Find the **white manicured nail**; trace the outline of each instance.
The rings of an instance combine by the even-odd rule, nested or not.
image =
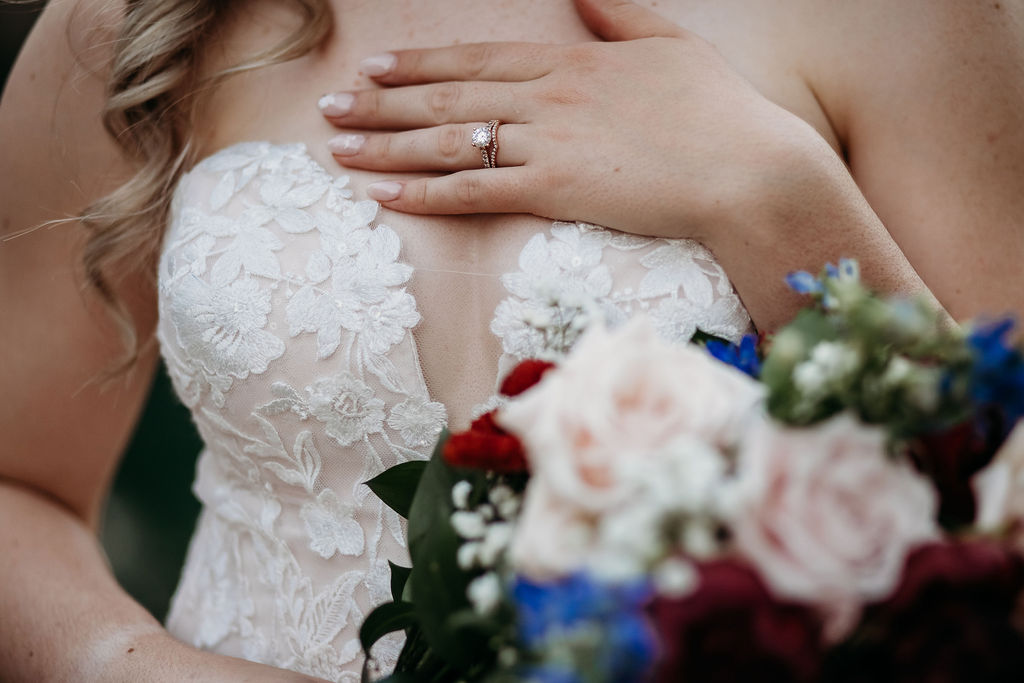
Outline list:
[[[354,102],[354,96],[348,93],[334,93],[322,96],[318,102],[318,107],[323,115],[332,117],[341,116],[347,114],[351,108]]]
[[[396,64],[397,60],[395,54],[384,53],[366,58],[360,63],[360,68],[365,75],[372,77],[380,77],[392,71]]]
[[[388,201],[393,200],[399,197],[402,191],[403,187],[402,183],[391,181],[374,182],[367,186],[367,193],[370,198],[379,201]]]
[[[365,136],[358,134],[340,134],[328,141],[328,147],[332,154],[340,156],[349,156],[357,154],[361,149],[365,142]]]

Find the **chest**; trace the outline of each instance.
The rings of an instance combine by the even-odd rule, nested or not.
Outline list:
[[[335,131],[320,118],[313,103],[325,92],[376,87],[357,71],[362,58],[390,50],[489,41],[514,41],[572,43],[596,39],[579,17],[571,0],[434,0],[430,2],[335,0],[335,30],[324,49],[297,60],[230,78],[207,100],[203,117],[208,124],[201,146],[207,154],[247,138],[305,142],[317,159],[332,164],[323,144]],[[841,146],[825,112],[801,74],[801,65],[812,57],[813,18],[793,0],[769,0],[753,3],[742,0],[639,0],[645,6],[713,43],[731,65],[766,97],[809,122],[838,151]],[[287,35],[289,20],[276,8],[253,12],[226,32],[225,66],[239,56],[260,51]]]

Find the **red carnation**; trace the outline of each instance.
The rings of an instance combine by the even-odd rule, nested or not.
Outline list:
[[[658,597],[649,608],[652,620],[661,639],[663,650],[656,677],[659,682],[692,681],[707,683],[746,681],[777,683],[816,681],[821,657],[821,620],[811,609],[798,605],[780,602],[771,595],[755,571],[742,562],[731,559],[719,559],[699,566],[699,589],[683,598]]]
[[[908,558],[901,583],[890,599],[867,608],[860,628],[847,643],[839,648],[829,663],[827,680],[837,683],[866,683],[870,681],[949,683],[964,681],[995,683],[1024,681],[1024,637],[1014,623],[1014,613],[1024,590],[1024,559],[991,540],[976,540],[947,543],[933,543],[914,550]]]
[[[515,473],[528,471],[528,467],[522,445],[517,437],[501,428],[494,420],[495,411],[490,411],[476,419],[467,431],[451,435],[443,449],[443,457],[450,466],[488,470],[503,473]]]
[[[545,373],[555,367],[553,363],[546,361],[533,359],[529,359],[519,363],[506,377],[500,386],[500,393],[510,397],[517,396],[537,384]]]

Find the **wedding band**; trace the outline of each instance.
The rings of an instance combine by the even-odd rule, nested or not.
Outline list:
[[[497,167],[496,158],[498,146],[497,135],[497,130],[500,124],[499,120],[491,120],[484,126],[479,127],[473,130],[471,138],[471,144],[475,147],[481,150],[482,163],[485,168],[493,168]]]

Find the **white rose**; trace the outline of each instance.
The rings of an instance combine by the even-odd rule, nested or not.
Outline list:
[[[538,578],[562,575],[586,566],[597,573],[621,576],[637,572],[666,549],[657,524],[671,514],[709,514],[716,510],[716,492],[727,468],[719,449],[730,446],[763,397],[759,384],[694,347],[667,344],[659,338],[647,321],[637,319],[612,334],[602,329],[590,330],[570,357],[536,386],[508,404],[498,415],[496,420],[522,440],[532,471],[510,556],[517,570]]]
[[[763,394],[761,386],[746,375],[714,359],[701,349],[686,345],[670,345],[659,338],[650,323],[641,316],[613,333],[598,327],[587,332],[567,360],[546,375],[542,382],[500,410],[496,422],[521,438],[535,479],[543,481],[550,491],[564,501],[592,514],[627,503],[634,487],[622,473],[634,460],[651,458],[665,452],[679,436],[692,436],[716,447],[729,447]]]
[[[594,531],[591,519],[581,514],[578,508],[567,503],[549,491],[545,482],[540,480],[531,480],[516,527],[509,554],[512,565],[518,572],[537,579],[546,579],[564,576],[581,568],[586,562],[594,546]]]
[[[915,546],[938,535],[935,521],[937,498],[931,484],[906,463],[893,460],[886,454],[884,433],[880,429],[863,425],[845,413],[813,428],[790,429],[765,421],[752,428],[741,446],[733,526],[737,550],[753,562],[777,596],[817,605],[826,614],[828,635],[839,639],[852,626],[863,602],[887,597],[897,586],[907,553]]]

